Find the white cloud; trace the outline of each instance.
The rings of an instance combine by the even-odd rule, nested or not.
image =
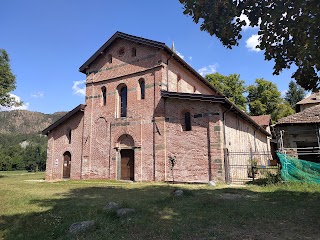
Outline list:
[[[44,93],[42,92],[35,92],[37,93],[33,93],[32,92],[31,97],[36,98],[43,98],[44,97]]]
[[[205,76],[205,75],[217,72],[216,67],[217,69],[217,65],[215,64],[211,65],[210,65],[200,68],[198,71],[198,73],[203,76]]]
[[[19,110],[27,110],[29,106],[29,103],[24,103],[20,106],[16,107],[14,106],[10,107],[6,107],[0,106],[0,111],[4,111]],[[20,102],[21,101],[20,97],[14,94],[10,94],[10,96],[14,98],[17,102]]]
[[[189,56],[188,58],[191,62],[192,60],[192,56]]]
[[[242,14],[241,14],[239,18],[240,18],[241,21],[243,21],[243,19],[246,23],[246,25],[242,27],[242,30],[246,30],[252,27],[248,26],[250,25],[250,22],[247,16],[248,15]]]
[[[180,58],[184,59],[184,54],[183,56],[180,52],[176,51],[176,53]]]
[[[84,85],[86,81],[87,80],[80,80],[78,81],[73,81],[73,83],[74,83],[72,87],[73,91],[73,94],[83,96],[85,96],[85,85]]]
[[[258,26],[251,27],[250,24],[251,23],[249,19],[248,20],[248,16],[242,13],[239,18],[241,21],[245,21],[246,25],[242,27],[242,30],[253,29],[258,28],[258,27],[261,23],[261,19],[259,19],[258,24]],[[234,22],[235,22],[238,17],[236,17],[235,19],[234,17]]]
[[[254,34],[249,38],[248,38],[246,42],[246,47],[251,51],[255,51],[257,52],[262,51],[260,49],[256,48],[260,43],[259,36],[258,34]]]

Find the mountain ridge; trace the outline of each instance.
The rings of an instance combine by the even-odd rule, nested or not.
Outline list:
[[[34,134],[41,133],[41,131],[56,121],[68,112],[58,112],[51,114],[30,111],[28,110],[13,110],[11,111],[0,111],[0,134]]]

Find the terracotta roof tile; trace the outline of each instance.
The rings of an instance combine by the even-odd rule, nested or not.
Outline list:
[[[271,117],[271,115],[262,115],[258,116],[251,116],[252,119],[261,126],[266,126],[270,125]]]
[[[320,92],[316,93],[311,94],[309,97],[308,97],[302,100],[297,103],[299,105],[314,103],[320,103]]]
[[[278,120],[277,124],[290,124],[309,123],[320,123],[320,105],[318,105],[308,108],[301,112],[282,118]]]

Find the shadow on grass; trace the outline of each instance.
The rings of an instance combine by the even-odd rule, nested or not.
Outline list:
[[[257,192],[246,189],[237,188],[209,189],[191,189],[187,187],[187,194],[181,197],[172,197],[173,186],[160,185],[152,185],[139,188],[130,188],[130,184],[121,186],[89,187],[72,189],[65,194],[46,200],[34,200],[28,204],[50,209],[39,213],[31,213],[0,217],[0,230],[5,232],[4,239],[133,239],[298,239],[303,238],[318,239],[318,219],[320,212],[319,202],[320,198],[319,192],[314,193],[298,192],[280,189],[273,192]],[[67,230],[72,223],[86,220],[95,220],[96,224],[94,228],[77,236],[70,235]],[[128,218],[118,218],[114,211],[104,211],[104,206],[109,202],[118,202],[122,207],[133,208],[137,211]],[[180,185],[180,190],[185,187]]]

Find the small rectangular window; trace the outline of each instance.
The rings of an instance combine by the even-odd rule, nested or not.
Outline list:
[[[185,131],[189,131],[193,130],[191,128],[191,116],[190,112],[186,112],[185,115],[185,120],[184,118],[185,122]]]

